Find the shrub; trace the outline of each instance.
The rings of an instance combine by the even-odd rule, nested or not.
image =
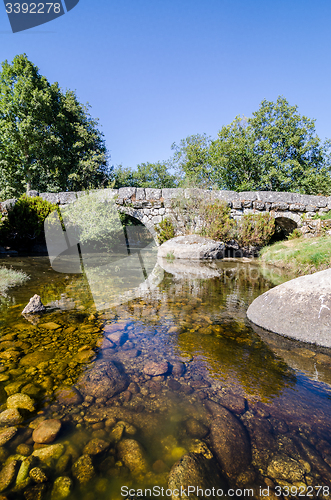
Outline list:
[[[275,230],[275,221],[273,217],[268,213],[262,213],[258,214],[245,214],[239,223],[238,232],[238,241],[241,246],[258,246],[260,247],[266,245],[269,241]]]
[[[200,210],[200,216],[202,220],[202,227],[200,234],[219,241],[226,241],[232,239],[234,235],[234,229],[236,224],[234,219],[231,218],[231,209],[225,202],[218,200],[211,203],[202,203]]]
[[[313,216],[313,219],[316,219],[327,220],[331,219],[331,210],[327,212],[322,215],[316,214]]]
[[[288,235],[288,240],[291,240],[296,239],[301,237],[302,235],[301,231],[297,228],[293,230],[293,232]]]
[[[159,243],[161,244],[175,236],[175,229],[172,221],[170,218],[166,218],[154,227],[157,233]]]
[[[57,205],[51,203],[39,197],[30,197],[23,195],[16,203],[8,209],[8,215],[2,219],[1,232],[1,237],[5,240],[13,240],[30,241],[35,240],[43,234],[43,227],[46,217],[52,212],[58,208]]]

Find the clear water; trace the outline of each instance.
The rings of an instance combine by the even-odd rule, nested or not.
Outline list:
[[[24,442],[33,451],[32,429],[37,418],[54,418],[62,420],[62,429],[53,444],[63,443],[63,456],[40,465],[49,480],[41,484],[31,481],[22,489],[15,487],[15,479],[4,493],[10,498],[51,498],[52,484],[57,476],[66,476],[73,479],[73,490],[68,498],[89,500],[121,498],[121,486],[144,487],[156,485],[166,486],[170,469],[183,454],[207,447],[213,454],[213,444],[208,431],[212,418],[205,404],[210,401],[225,405],[240,421],[249,433],[252,455],[249,478],[228,479],[229,484],[239,487],[249,483],[258,492],[259,487],[310,487],[315,497],[318,485],[331,486],[331,422],[330,377],[331,357],[329,351],[279,337],[253,327],[245,318],[248,305],[260,294],[276,284],[291,278],[251,262],[226,261],[200,266],[199,273],[175,269],[174,274],[166,271],[163,281],[152,291],[139,298],[104,311],[96,311],[88,284],[83,275],[65,275],[52,271],[47,258],[17,258],[3,259],[0,263],[21,269],[32,277],[26,285],[13,289],[1,299],[0,314],[1,341],[0,346],[0,403],[5,411],[7,396],[16,393],[28,393],[35,402],[35,412],[21,411],[24,418],[15,437],[0,447],[0,460],[4,465],[17,451],[17,447]],[[62,388],[75,386],[86,371],[102,360],[115,362],[131,384],[127,390],[111,397],[88,398],[72,405],[58,404],[57,391]],[[144,471],[136,474],[128,466],[111,434],[116,422],[126,422],[122,439],[135,439],[142,447],[146,465]],[[72,468],[91,439],[101,439],[109,444],[106,450],[92,456],[94,472],[90,480],[80,484]],[[296,482],[291,478],[272,478],[269,467],[274,457],[286,454],[306,467],[304,478]],[[62,309],[50,310],[32,323],[21,316],[21,311],[35,292],[40,295],[45,305],[62,298]],[[143,369],[151,361],[183,364],[185,373],[149,377]],[[121,345],[105,349],[106,331],[123,333]],[[192,432],[192,421],[206,431]],[[35,353],[28,365],[24,362],[24,356]],[[52,330],[42,324],[55,323],[59,327]],[[166,269],[171,272],[171,261]]]

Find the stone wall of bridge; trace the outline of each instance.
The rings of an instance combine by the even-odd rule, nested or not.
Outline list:
[[[193,189],[160,189],[125,187],[117,190],[113,189],[107,189],[103,192],[111,198],[115,198],[119,211],[126,213],[142,222],[154,234],[154,226],[167,217],[174,217],[174,211],[172,207],[172,201],[177,198],[209,200],[223,200],[230,206],[232,217],[238,220],[245,214],[269,212],[275,217],[276,221],[286,232],[290,232],[296,227],[302,228],[307,233],[304,228],[309,220],[316,214],[322,215],[331,209],[331,197],[306,195],[295,193],[266,191],[248,192],[242,192]],[[39,193],[35,191],[30,191],[29,196],[40,196],[44,199],[62,206],[71,203],[87,192]],[[7,206],[17,200],[8,200],[0,205],[1,210],[5,211]],[[178,234],[180,234],[180,221],[179,221]]]

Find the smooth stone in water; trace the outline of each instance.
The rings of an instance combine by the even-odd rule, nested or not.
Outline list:
[[[15,427],[9,427],[9,428],[2,432],[1,431],[0,438],[0,446],[2,446],[8,442],[13,437],[14,437],[17,432],[17,428]]]
[[[1,471],[0,474],[0,492],[2,492],[8,488],[14,479],[16,474],[17,464],[18,462],[15,460],[6,465]]]
[[[1,424],[14,425],[19,424],[24,420],[23,418],[17,409],[8,409],[0,413],[0,426]]]
[[[10,396],[7,400],[7,408],[10,409],[24,409],[29,411],[32,412],[35,410],[34,405],[34,401],[26,394],[18,393]]]
[[[212,413],[213,419],[210,428],[212,448],[224,473],[231,479],[235,479],[239,473],[248,468],[251,462],[251,449],[248,434],[241,421],[228,410],[220,405],[209,401],[206,405],[207,409]]]
[[[153,376],[158,376],[163,375],[167,373],[169,369],[169,365],[167,361],[159,362],[155,362],[151,361],[146,364],[143,370],[143,371],[146,375]]]
[[[97,439],[93,439],[87,443],[87,444],[84,448],[83,453],[89,455],[96,455],[103,452],[104,451],[109,447],[109,443],[101,439],[95,438]]]
[[[38,457],[41,461],[48,461],[52,459],[58,459],[63,453],[64,449],[64,445],[60,444],[54,444],[49,446],[35,450],[32,454],[32,456]]]
[[[61,428],[61,421],[54,419],[48,419],[41,422],[37,428],[33,431],[32,438],[34,442],[42,444],[47,444],[53,442],[57,436]]]
[[[131,439],[122,439],[118,444],[118,454],[120,459],[133,475],[143,474],[148,472],[148,465],[145,452],[142,446],[138,441]]]
[[[181,487],[187,490],[188,486],[200,487],[203,490],[209,489],[222,490],[224,494],[227,490],[227,486],[225,481],[222,476],[216,461],[213,459],[206,459],[203,455],[196,453],[190,453],[183,456],[179,461],[175,463],[171,469],[168,481],[168,488],[173,492],[177,490],[181,491]],[[190,496],[193,500],[198,500],[202,497],[191,493]],[[223,495],[216,495],[212,498],[223,499]],[[172,496],[172,500],[179,499],[174,493]]]
[[[72,480],[68,477],[64,476],[61,476],[55,479],[51,495],[51,500],[63,500],[67,498],[70,494],[73,486],[73,484]]]
[[[80,394],[78,390],[72,387],[64,387],[57,389],[55,393],[56,398],[59,403],[66,406],[73,405],[78,405],[82,403],[83,399],[82,395]]]
[[[34,367],[40,364],[40,363],[48,361],[54,357],[54,353],[50,351],[33,351],[35,352],[25,355],[22,359],[21,357],[20,363],[21,365],[30,367]]]
[[[95,476],[95,472],[90,455],[82,455],[73,465],[72,469],[72,473],[74,477],[78,480],[80,484],[86,484]]]
[[[268,467],[267,472],[268,476],[273,479],[284,480],[292,483],[295,482],[304,480],[305,471],[304,467],[297,461],[285,455],[276,455],[271,461]]]
[[[98,398],[105,397],[109,398],[125,390],[129,384],[127,377],[121,373],[113,362],[109,361],[110,362],[100,362],[95,364],[91,370],[90,370],[81,377],[77,385],[81,393],[85,396],[89,395]]]

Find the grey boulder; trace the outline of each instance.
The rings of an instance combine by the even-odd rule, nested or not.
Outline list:
[[[178,236],[167,241],[158,248],[158,257],[164,257],[166,258],[172,256],[177,259],[189,259],[196,260],[213,259],[224,258],[225,244],[222,242],[217,241],[194,234],[192,235]]]
[[[248,319],[258,326],[275,333],[298,340],[331,348],[331,268],[309,275],[300,277],[279,285],[256,298],[249,307],[247,313]]]

